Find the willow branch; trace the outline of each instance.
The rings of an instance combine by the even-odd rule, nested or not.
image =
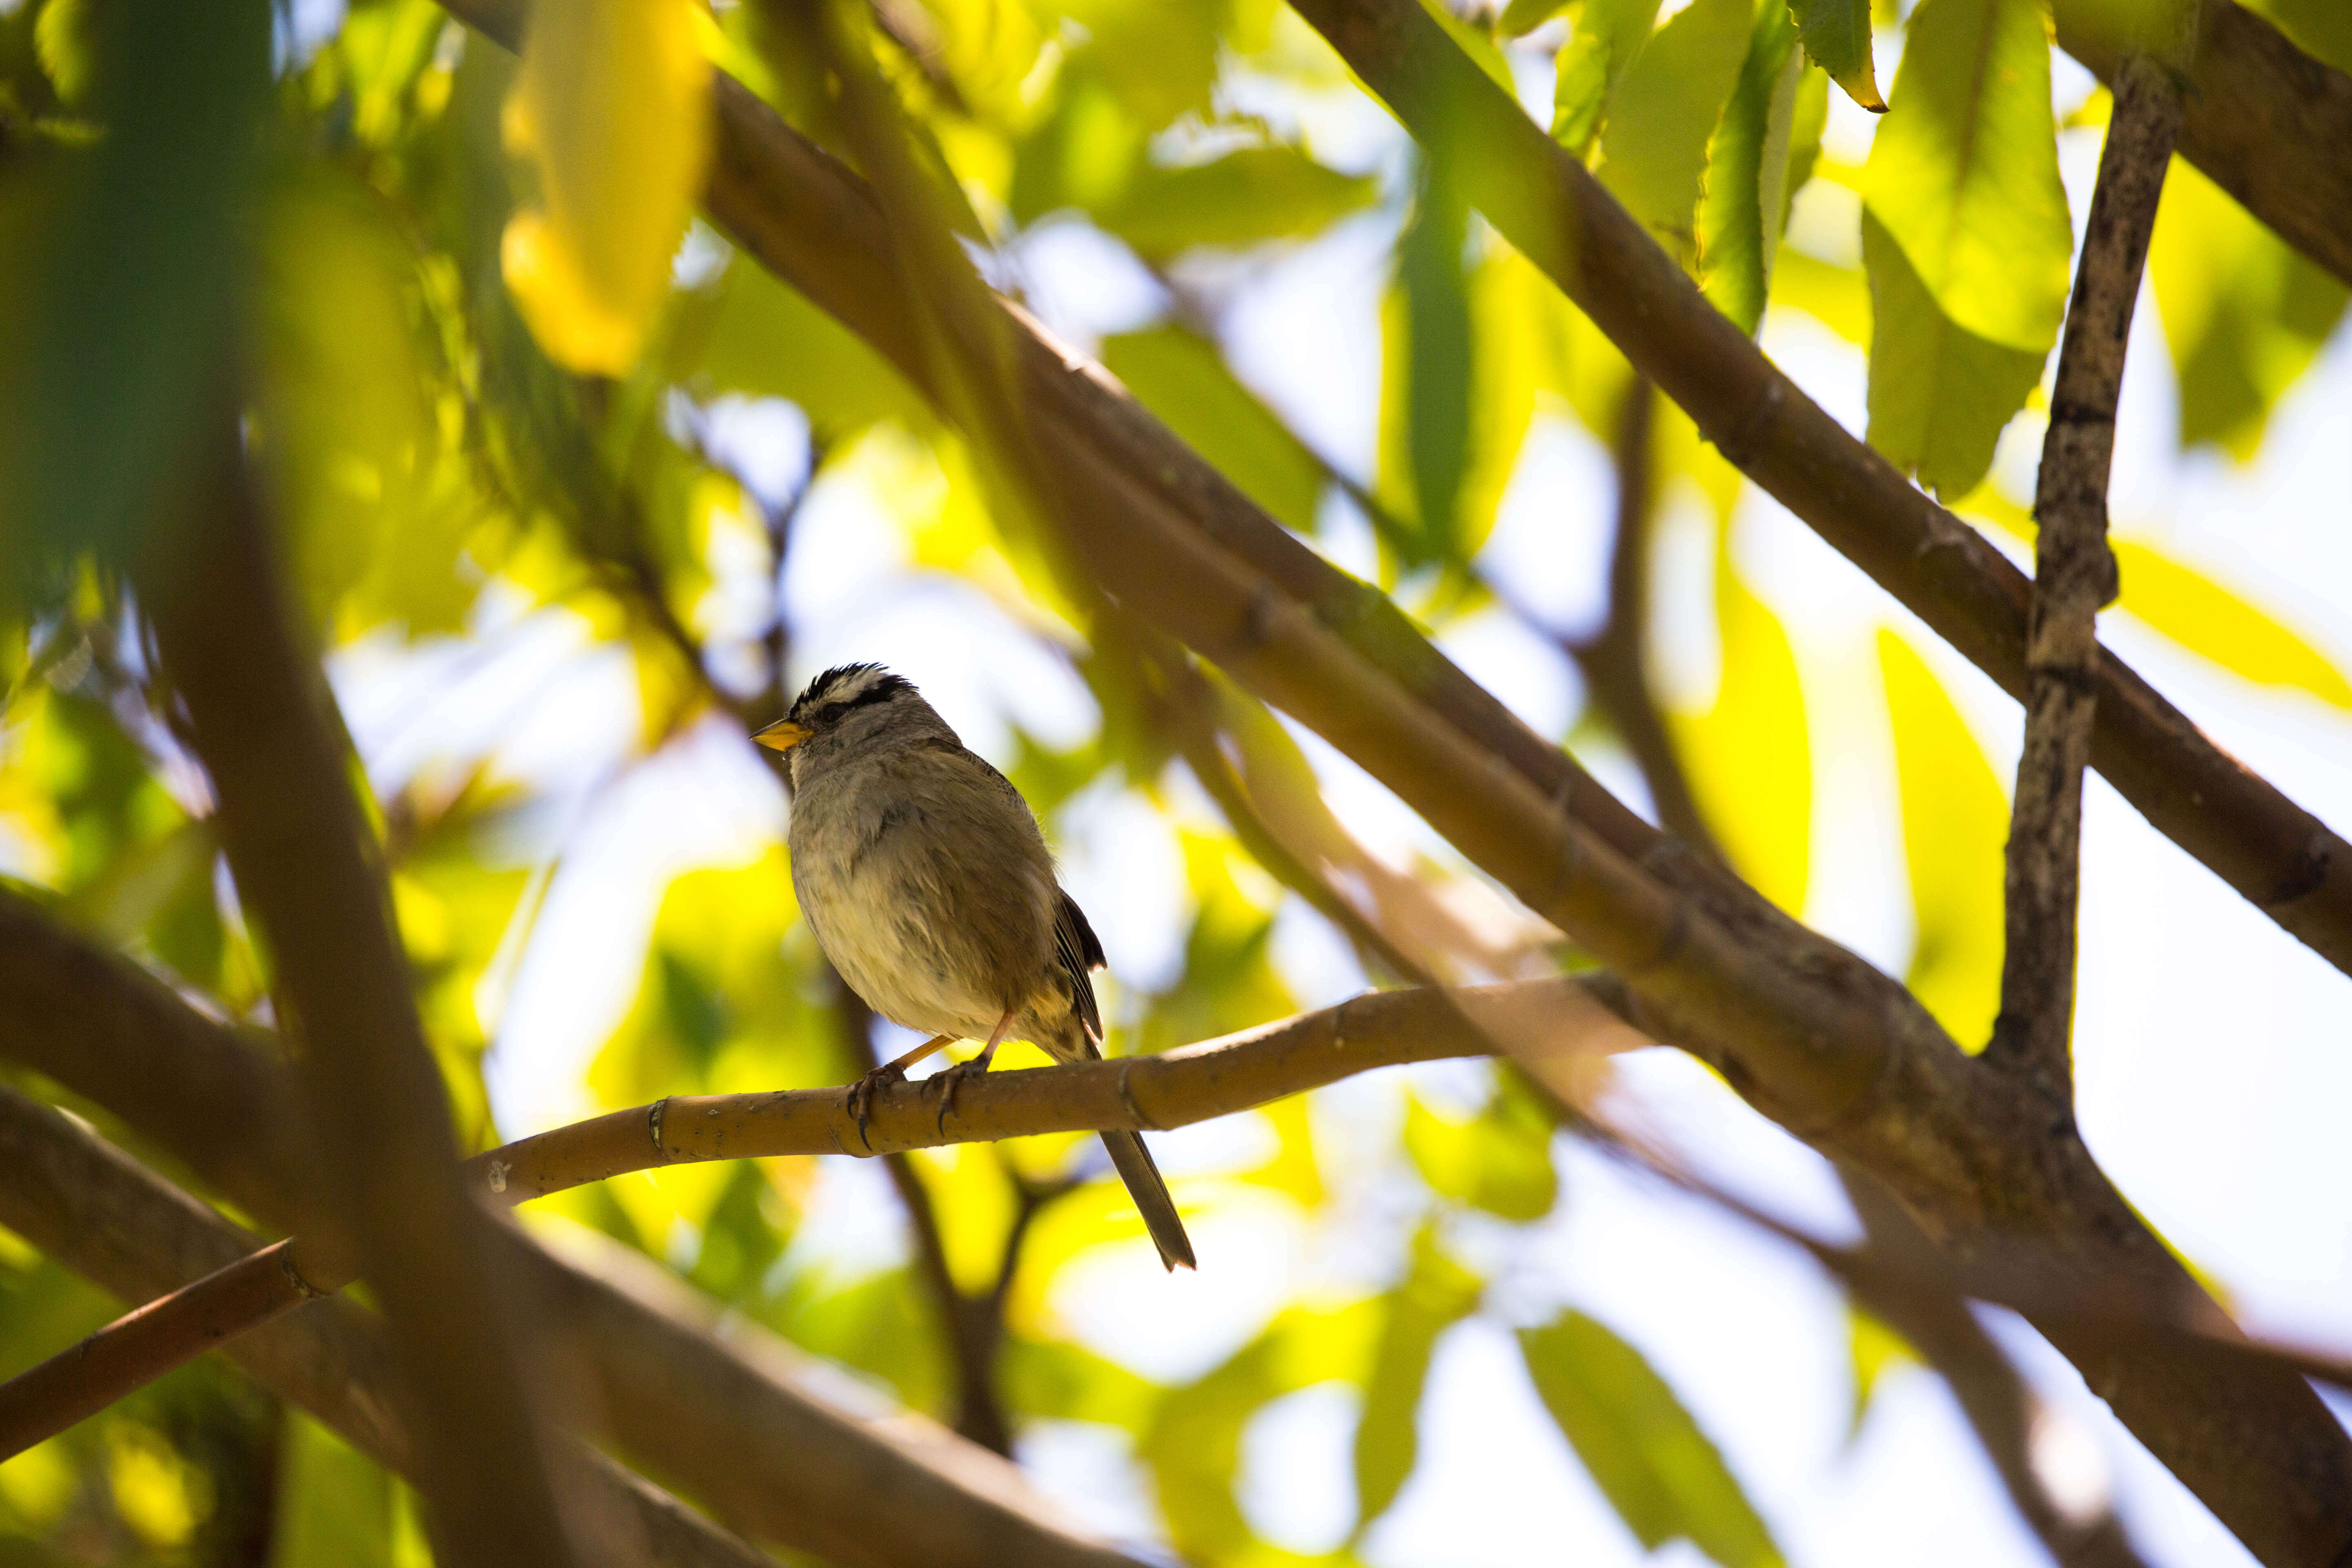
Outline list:
[[[116,1297],[134,1300],[169,1289],[210,1268],[224,1274],[246,1260],[274,1259],[284,1245],[257,1248],[255,1239],[58,1112],[0,1086],[0,1223]],[[381,1321],[372,1313],[340,1301],[325,1303],[222,1348],[239,1366],[387,1468],[415,1477],[414,1447],[391,1414],[400,1405]],[[661,1490],[575,1441],[556,1448],[570,1500],[584,1519],[595,1521],[607,1561],[671,1568],[773,1568],[772,1562]]]
[[[194,722],[195,742],[219,798],[223,839],[241,897],[268,940],[273,972],[299,1020],[331,1185],[386,1303],[419,1433],[436,1538],[453,1563],[565,1563],[571,1555],[501,1303],[474,1240],[480,1222],[451,1177],[456,1151],[446,1095],[419,1020],[374,842],[356,803],[318,663],[297,634],[233,428],[217,434],[196,465],[200,491],[153,545],[144,584],[168,672]]]
[[[2026,720],[2006,854],[2006,934],[2000,1008],[1987,1058],[2025,1075],[2053,1105],[2072,1106],[2073,1086],[2069,1045],[2074,1007],[2083,784],[2097,701],[2095,614],[2116,595],[2116,567],[2107,540],[2106,496],[2126,347],[2160,192],[2180,121],[2180,93],[2166,70],[2148,56],[2136,56],[2122,64],[2063,336],[2038,479],[2035,602],[2030,623]]]
[[[493,1252],[534,1303],[547,1338],[579,1346],[588,1365],[580,1401],[601,1439],[646,1471],[673,1479],[730,1530],[810,1552],[845,1568],[887,1568],[911,1561],[955,1568],[1137,1568],[1135,1563],[1059,1517],[1010,1463],[910,1413],[842,1401],[834,1380],[804,1354],[755,1329],[649,1262],[609,1251],[586,1262],[561,1260],[509,1226],[492,1226]],[[289,1073],[271,1045],[204,1016],[144,970],[64,929],[23,898],[0,889],[0,1052],[113,1113],[249,1214],[329,1244],[341,1222],[320,1199],[317,1156]],[[158,1291],[232,1259],[194,1263]],[[299,1312],[258,1339],[310,1320]]]
[[[2179,135],[2179,153],[2304,255],[2352,285],[2352,78],[2303,53],[2269,21],[2231,0],[2203,0]],[[2112,88],[2118,88],[2132,45],[2116,35],[2116,22],[2133,18],[2133,8],[2106,6],[2091,0],[2063,0],[2053,7],[2057,43]]]

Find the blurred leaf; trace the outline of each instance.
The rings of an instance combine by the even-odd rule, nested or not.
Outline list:
[[[1398,291],[1402,303],[1402,335],[1391,331],[1391,367],[1402,384],[1404,473],[1409,476],[1410,514],[1420,527],[1406,564],[1460,559],[1457,507],[1469,461],[1473,337],[1465,268],[1468,207],[1438,160],[1426,160],[1415,214],[1398,243]]]
[[[1874,141],[1865,177],[1864,258],[1872,281],[1874,324],[1870,383],[1871,441],[1943,495],[1963,493],[1981,477],[1996,436],[2035,385],[2063,315],[2073,231],[2056,163],[2046,15],[2035,0],[1925,0],[1914,16],[1889,112]]]
[[[1812,803],[1810,746],[1802,691],[1790,644],[1776,616],[1738,580],[1726,546],[1718,544],[1716,572],[1716,605],[1720,644],[1720,674],[1715,705],[1703,716],[1670,713],[1670,723],[1701,810],[1737,869],[1761,892],[1792,914],[1801,914],[1808,884]]]
[[[17,415],[0,426],[0,516],[16,520],[7,568],[26,569],[29,543],[67,557],[87,548],[115,557],[149,521],[148,510],[216,400],[245,266],[249,200],[268,99],[271,8],[258,0],[193,7],[169,0],[110,0],[58,17],[39,40],[63,79],[88,94],[89,109],[107,131],[93,145],[10,180],[5,205],[29,226],[9,236],[0,271],[11,304],[0,342],[0,406]]]
[[[1870,286],[1871,313],[1867,440],[1941,498],[1958,496],[1975,488],[1989,469],[1999,435],[2037,386],[2046,353],[2011,348],[1969,332],[1939,310],[1906,255],[1867,209],[1862,218],[1864,262]]]
[[[2352,686],[2336,665],[2292,630],[2203,574],[2143,543],[2120,539],[2112,542],[2125,589],[2122,606],[2183,647],[2257,684],[2302,689],[2337,708],[2352,709]]]
[[[1279,521],[1301,533],[1314,531],[1317,507],[1327,477],[1322,464],[1271,410],[1235,378],[1214,344],[1181,326],[1167,325],[1105,339],[1101,362],[1148,407]]]
[[[1751,0],[1694,0],[1660,29],[1633,59],[1612,95],[1597,174],[1605,186],[1687,268],[1694,263],[1696,250],[1696,219],[1711,138],[1740,77],[1755,16]]]
[[[2004,939],[2003,861],[2010,812],[2002,784],[1969,727],[1929,668],[1895,632],[1881,629],[1878,641],[1893,736],[1916,936],[1906,984],[1966,1051],[1979,1050],[1989,1041],[1999,1005]]]
[[[2215,443],[2243,462],[2258,450],[2273,407],[2304,374],[2345,312],[2347,288],[2289,247],[2196,169],[2176,157],[2167,176],[2147,265],[2179,380],[2180,446]]]
[[[1804,68],[1784,0],[1759,0],[1745,64],[1706,153],[1706,174],[1697,223],[1697,260],[1703,289],[1716,306],[1751,334],[1760,321],[1786,214],[1792,135]]]
[[[1858,1437],[1879,1381],[1888,1370],[1916,1361],[1906,1341],[1878,1319],[1850,1304],[1848,1308],[1850,1355],[1853,1373],[1853,1401],[1847,1439],[1850,1444]]]
[[[1164,1390],[1119,1364],[1074,1344],[1013,1336],[1006,1341],[1000,1359],[998,1382],[1006,1403],[1013,1410],[1029,1416],[1092,1422],[1139,1433],[1154,1414]]]
[[[2208,576],[2143,541],[2116,539],[2110,541],[2119,563],[2120,606],[2184,647],[2254,683],[2303,690],[2336,707],[2352,708],[2352,685],[2336,664],[2295,631]],[[2031,546],[2036,527],[2029,511],[1987,484],[1958,503],[1963,513]]]
[[[1573,8],[1574,27],[1556,60],[1553,137],[1580,158],[1588,157],[1595,141],[1606,125],[1612,96],[1629,67],[1651,39],[1659,0],[1580,0]]]
[[[668,289],[671,264],[700,187],[709,133],[706,101],[709,74],[689,0],[577,0],[534,9],[506,121],[508,143],[537,167],[540,205],[510,219],[501,247],[502,272],[520,310],[551,358],[572,370],[618,376],[635,363]]]
[[[1594,1481],[1643,1546],[1654,1552],[1672,1541],[1685,1541],[1724,1568],[1768,1568],[1784,1562],[1770,1534],[1713,1444],[1641,1353],[1594,1318],[1571,1310],[1547,1326],[1519,1332],[1523,1355],[1538,1393]]]
[[[1093,213],[1118,207],[1127,184],[1142,168],[1147,136],[1113,89],[1079,67],[1065,68],[1061,95],[1055,111],[1018,139],[1006,204],[1013,220],[1024,226],[1054,211],[1072,207]]]
[[[1311,237],[1339,218],[1370,205],[1378,197],[1378,181],[1368,175],[1344,175],[1317,162],[1302,148],[1276,144],[1239,149],[1206,163],[1171,167],[1145,164],[1124,185],[1117,199],[1095,212],[1097,225],[1124,240],[1147,260],[1160,261],[1193,246],[1244,247],[1272,240]]]
[[[1140,4],[1131,0],[1072,0],[1062,9],[1085,30],[1085,41],[1071,51],[1068,68],[1075,73],[1097,75],[1123,109],[1136,118],[1146,134],[1156,132],[1186,110],[1208,111],[1215,76],[1220,31],[1231,12],[1226,0],[1167,0]]]
[[[2340,72],[2352,73],[2352,10],[2333,0],[2251,0],[2247,7],[2273,22],[2301,50]]]
[[[1550,1158],[1550,1124],[1520,1095],[1499,1085],[1479,1115],[1464,1122],[1447,1120],[1432,1111],[1418,1096],[1408,1094],[1402,1142],[1423,1176],[1435,1193],[1516,1222],[1530,1222],[1549,1213],[1558,1196],[1558,1177]]]
[[[1151,1468],[1173,1550],[1188,1560],[1205,1563],[1231,1561],[1251,1547],[1253,1537],[1233,1492],[1244,1430],[1252,1415],[1275,1397],[1321,1383],[1362,1381],[1370,1363],[1374,1337],[1381,1332],[1386,1315],[1380,1301],[1366,1301],[1335,1310],[1292,1307],[1282,1312],[1257,1339],[1195,1383],[1169,1391],[1138,1444],[1138,1456]]]
[[[1449,1328],[1475,1309],[1485,1282],[1441,1251],[1432,1226],[1426,1224],[1416,1236],[1406,1278],[1381,1300],[1382,1323],[1374,1347],[1353,1451],[1359,1519],[1350,1542],[1358,1542],[1395,1500],[1412,1470],[1417,1456],[1417,1413],[1437,1339]]]
[[[1874,112],[1885,112],[1887,107],[1875,84],[1870,0],[1788,0],[1788,7],[1802,37],[1806,56],[1821,67],[1859,106]]]
[[[899,1266],[842,1282],[826,1271],[792,1278],[780,1299],[761,1314],[771,1326],[810,1352],[867,1373],[889,1387],[900,1402],[916,1410],[940,1415],[949,1394],[949,1373],[933,1301],[910,1268]]]
[[[413,344],[404,285],[412,270],[398,235],[361,192],[332,180],[286,182],[271,205],[269,239],[261,270],[262,380],[261,451],[271,471],[292,546],[294,574],[314,619],[346,638],[393,619],[413,635],[458,629],[477,585],[458,560],[473,510],[453,476],[437,485],[439,437],[424,390],[429,383]]]
[[[1316,1155],[1307,1096],[1293,1095],[1263,1107],[1256,1114],[1276,1132],[1276,1152],[1265,1165],[1243,1173],[1243,1178],[1286,1194],[1306,1208],[1312,1209],[1323,1201],[1326,1194]]]
[[[742,1159],[725,1163],[724,1186],[702,1222],[700,1244],[689,1279],[718,1300],[733,1304],[755,1304],[762,1299],[769,1272],[782,1253],[791,1226],[790,1217],[780,1211],[775,1191],[756,1162]]]
[[[1003,1159],[993,1145],[965,1144],[920,1152],[912,1160],[931,1197],[950,1275],[961,1291],[982,1297],[994,1289],[1018,1200]],[[1005,1066],[1026,1065],[1008,1057]]]
[[[1866,279],[1862,270],[1824,262],[1791,247],[1781,249],[1771,276],[1772,301],[1805,311],[1840,337],[1858,346],[1868,346],[1872,333],[1872,305]]]
[[[282,1440],[277,1517],[268,1561],[269,1568],[394,1568],[394,1482],[384,1470],[305,1415],[289,1411]]]

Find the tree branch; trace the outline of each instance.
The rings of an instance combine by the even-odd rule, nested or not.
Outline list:
[[[2063,1568],[2136,1568],[2142,1561],[2107,1501],[2085,1511],[2072,1509],[2053,1494],[2034,1458],[2035,1424],[2055,1418],[1957,1291],[1931,1289],[1925,1284],[1944,1271],[1931,1242],[1894,1200],[1869,1177],[1844,1171],[1844,1185],[1864,1226],[1866,1245],[1851,1254],[1848,1286],[1862,1305],[1903,1337],[1947,1383],[2025,1523]],[[1909,1289],[1888,1289],[1888,1279],[1916,1282]]]
[[[279,1247],[260,1247],[249,1236],[55,1110],[0,1086],[0,1222],[113,1295],[132,1300],[161,1293],[210,1268],[226,1273],[238,1258],[269,1258]],[[414,1448],[390,1413],[400,1405],[381,1321],[372,1312],[333,1300],[222,1348],[247,1371],[387,1468],[415,1477]],[[661,1568],[774,1568],[772,1562],[655,1487],[575,1441],[556,1447],[572,1499],[584,1518],[597,1521],[608,1562],[636,1562]]]
[[[299,1022],[331,1188],[385,1302],[418,1432],[436,1543],[452,1563],[565,1563],[571,1555],[500,1300],[486,1278],[476,1237],[481,1222],[450,1174],[456,1152],[446,1095],[418,1017],[374,842],[357,808],[316,662],[295,632],[233,427],[216,434],[196,465],[198,493],[152,546],[143,583],[169,674],[194,721],[194,741],[219,797],[223,838],[241,897],[268,941],[273,970]]]
[[[2352,78],[2305,55],[2264,18],[2229,0],[2202,0],[2198,37],[2179,135],[2179,153],[2290,244],[2346,283],[2352,284]],[[2132,12],[2084,0],[2063,0],[2053,7],[2057,42],[2113,89],[2132,50],[2112,25]]]
[[[1986,1058],[2025,1077],[2053,1105],[2072,1108],[2070,1036],[2074,1007],[2083,783],[2097,700],[2095,614],[2116,595],[2116,567],[2107,542],[2106,494],[2126,346],[2160,192],[2180,120],[2180,93],[2162,65],[2142,54],[2122,63],[2062,346],[2037,486],[2036,589],[2029,636],[2027,713],[2006,854],[2005,945],[2000,1008]]]
[[[668,1099],[558,1128],[476,1156],[465,1163],[467,1186],[490,1205],[510,1205],[634,1171],[711,1160],[867,1152],[866,1137],[897,1166],[907,1149],[1056,1131],[1116,1128],[1161,1130],[1244,1110],[1380,1066],[1487,1053],[1496,1024],[1540,1015],[1563,1048],[1604,1051],[1649,1043],[1613,1023],[1577,981],[1551,980],[1448,993],[1417,991],[1375,994],[1232,1037],[1154,1056],[1066,1068],[992,1073],[958,1094],[952,1136],[929,1084],[896,1084],[878,1093],[862,1132],[841,1089]],[[356,1258],[329,1243],[284,1242],[231,1264],[110,1324],[81,1343],[0,1386],[0,1458],[23,1450],[191,1359],[357,1278]],[[999,1453],[1009,1452],[1011,1432],[992,1384],[1003,1295],[1027,1221],[1054,1192],[1028,1193],[990,1296],[970,1298],[955,1287],[921,1179],[908,1168],[907,1198],[922,1265],[943,1310],[960,1372],[973,1381],[958,1430]],[[1561,1022],[1579,1016],[1588,1026],[1578,1036]]]
[[[843,1568],[890,1568],[911,1561],[954,1568],[1139,1568],[1135,1561],[1076,1531],[1033,1491],[1018,1468],[915,1415],[844,1403],[811,1359],[685,1287],[656,1265],[610,1250],[587,1266],[562,1261],[509,1226],[491,1226],[493,1253],[535,1304],[547,1337],[581,1347],[590,1369],[579,1403],[604,1440],[649,1472],[671,1478],[731,1530],[814,1552]],[[61,928],[22,897],[0,889],[0,1052],[113,1112],[239,1206],[278,1226],[331,1241],[339,1222],[321,1201],[310,1125],[300,1113],[290,1072],[257,1036],[208,1019],[138,966]],[[194,1279],[226,1258],[187,1266],[178,1279]],[[260,1338],[308,1321],[300,1312]]]

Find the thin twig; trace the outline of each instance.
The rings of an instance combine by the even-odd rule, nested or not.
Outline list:
[[[2083,783],[2098,700],[2095,614],[2116,595],[2116,563],[2107,542],[2106,492],[2126,346],[2162,184],[2179,128],[2181,95],[2166,69],[2141,55],[2122,66],[2063,337],[2038,480],[2036,584],[2029,632],[2026,717],[2006,859],[2006,935],[2000,1007],[1987,1060],[2023,1075],[2053,1105],[2072,1107],[2069,1041],[2074,1006]]]

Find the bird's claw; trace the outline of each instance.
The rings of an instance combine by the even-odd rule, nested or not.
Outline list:
[[[933,1081],[939,1082],[942,1090],[935,1125],[940,1137],[945,1138],[944,1119],[954,1109],[961,1084],[966,1079],[986,1072],[988,1064],[985,1057],[978,1057],[967,1061],[952,1065],[935,1074]]]
[[[875,1096],[881,1089],[905,1081],[904,1069],[895,1062],[876,1068],[863,1076],[847,1089],[846,1107],[855,1121],[861,1140],[871,1152],[871,1144],[867,1131]]]

